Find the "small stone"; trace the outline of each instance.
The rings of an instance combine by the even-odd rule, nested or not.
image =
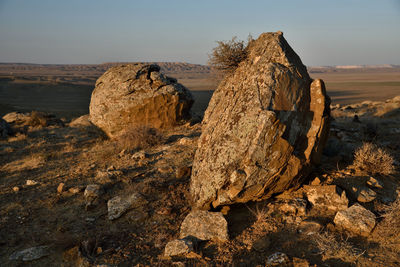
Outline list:
[[[180,144],[178,145],[188,145],[192,143],[192,139],[191,139],[187,137],[184,137],[180,139],[178,143]]]
[[[81,189],[77,187],[73,187],[68,190],[68,191],[73,194],[76,194],[80,192],[81,190]]]
[[[345,210],[338,212],[335,217],[334,220],[335,225],[348,231],[362,236],[368,236],[375,226],[376,222],[376,216],[370,211],[366,209],[362,206],[357,203]]]
[[[26,183],[26,185],[31,186],[36,185],[39,183],[33,180],[27,180]]]
[[[352,192],[355,196],[356,197],[358,202],[362,203],[366,203],[371,202],[375,200],[377,196],[376,192],[369,188],[364,186],[358,188],[354,187],[352,188]]]
[[[308,235],[312,235],[317,233],[321,230],[323,226],[319,223],[314,221],[305,221],[301,222],[298,228],[298,232],[302,234]]]
[[[227,241],[229,239],[228,234],[228,226],[227,222],[221,212],[212,212],[200,210],[195,210],[188,214],[184,220],[181,225],[180,232],[180,237],[183,238],[189,236],[193,236],[201,240]]]
[[[139,151],[132,155],[131,159],[136,160],[142,160],[148,157],[148,155],[143,151]]]
[[[223,206],[221,210],[221,212],[223,215],[227,215],[229,213],[230,207],[231,206]]]
[[[57,192],[60,193],[62,193],[64,189],[65,184],[64,183],[60,183],[57,188]]]
[[[283,266],[290,265],[290,260],[287,255],[281,252],[276,252],[268,257],[266,263],[267,266]]]
[[[311,182],[311,185],[320,185],[321,183],[320,179],[317,177]]]
[[[15,192],[17,192],[21,189],[17,186],[16,186],[11,189]]]
[[[15,260],[30,261],[34,260],[50,255],[49,248],[48,246],[40,246],[36,247],[32,247],[21,251],[15,252],[14,253],[10,255],[9,259],[11,260]]]
[[[369,177],[369,179],[367,181],[367,185],[368,185],[375,188],[382,189],[383,189],[383,184],[382,182],[378,180],[373,177]]]
[[[126,211],[132,208],[138,207],[147,203],[147,201],[143,199],[143,197],[137,193],[134,193],[130,195],[125,197],[117,196],[111,199],[107,202],[108,212],[108,216],[109,220],[114,220],[118,218],[123,215]]]
[[[87,186],[84,192],[84,194],[85,198],[89,199],[93,199],[98,197],[102,192],[100,185],[96,184],[91,184]]]
[[[318,186],[306,185],[303,187],[305,191],[308,201],[313,204],[314,207],[327,210],[329,212],[337,212],[338,210],[342,210],[347,209],[348,205],[348,199],[346,195],[346,192],[335,185]]]
[[[194,250],[194,246],[193,242],[190,238],[186,237],[188,238],[178,239],[174,240],[167,243],[166,248],[165,246],[164,256],[176,256],[186,254],[191,252]]]

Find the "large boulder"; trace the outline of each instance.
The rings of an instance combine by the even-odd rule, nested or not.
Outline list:
[[[193,103],[193,98],[190,92],[182,84],[177,83],[176,79],[168,77],[160,73],[160,66],[153,64],[128,64],[112,67],[107,71],[97,80],[95,89],[92,93],[90,105],[90,121],[104,131],[108,136],[112,137],[117,135],[124,130],[136,125],[145,125],[156,128],[168,128],[177,124],[182,120],[189,118],[190,113],[190,109]]]
[[[326,93],[323,81],[311,79],[300,59],[285,40],[281,32],[265,33],[250,44],[248,57],[238,67],[233,74],[229,75],[222,81],[212,97],[204,116],[202,130],[194,160],[190,190],[193,197],[194,209],[209,209],[211,203],[214,207],[233,203],[264,199],[289,188],[299,186],[309,174],[313,163],[318,163],[329,132],[330,100]]]

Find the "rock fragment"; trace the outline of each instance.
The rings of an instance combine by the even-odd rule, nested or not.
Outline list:
[[[371,187],[379,189],[383,189],[383,183],[375,178],[371,176],[372,177],[369,177],[367,181],[367,185],[371,186]]]
[[[178,239],[168,242],[165,248],[164,255],[165,256],[177,256],[189,253],[193,251],[194,249],[194,245],[192,239],[188,237],[182,239]]]
[[[108,216],[109,220],[114,220],[122,216],[128,210],[133,208],[138,207],[146,203],[146,202],[140,194],[136,193],[133,193],[127,196],[117,196],[111,199],[107,202],[108,212]]]
[[[285,254],[281,252],[276,252],[268,257],[266,261],[266,265],[269,266],[289,266],[291,262],[290,261],[289,257]]]
[[[357,203],[345,210],[339,211],[334,218],[334,222],[337,227],[342,228],[351,232],[358,235],[364,236],[368,236],[375,226],[376,222],[376,216],[370,211],[366,209],[362,206]]]
[[[221,212],[210,212],[206,211],[196,210],[189,213],[182,223],[180,230],[180,238],[184,238],[188,236],[192,236],[197,238],[201,240],[226,241],[229,239],[228,234],[228,227],[227,222]]]
[[[26,179],[26,185],[29,186],[33,186],[38,184],[38,182],[33,180],[28,179],[27,181]]]
[[[8,259],[13,260],[32,261],[43,257],[46,256],[50,255],[49,247],[47,246],[36,246],[38,247],[33,247],[20,251],[12,253]]]
[[[335,185],[316,186],[307,185],[303,186],[308,200],[314,207],[325,210],[329,212],[338,212],[336,211],[347,209],[349,201],[346,195],[346,192]]]
[[[369,188],[365,186],[360,186],[362,187],[352,187],[352,192],[356,198],[358,202],[362,203],[366,203],[371,202],[375,200],[377,196],[376,192]]]

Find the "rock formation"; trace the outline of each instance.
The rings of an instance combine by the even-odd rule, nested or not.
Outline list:
[[[313,163],[318,162],[329,131],[329,100],[322,80],[312,80],[300,59],[285,40],[281,32],[275,33],[264,33],[256,40],[250,43],[248,56],[233,73],[225,78],[214,93],[204,116],[202,130],[194,161],[190,188],[193,199],[194,208],[209,209],[211,204],[215,207],[223,205],[267,198],[286,189],[300,185],[308,175]]]
[[[129,64],[113,67],[106,71],[96,82],[96,86],[92,94],[90,106],[90,118],[91,122],[100,128],[108,135],[112,137],[124,130],[134,125],[145,125],[157,128],[167,128],[176,125],[180,121],[189,117],[189,112],[193,102],[192,94],[182,85],[177,83],[176,79],[168,77],[160,73],[160,66],[153,64]]]

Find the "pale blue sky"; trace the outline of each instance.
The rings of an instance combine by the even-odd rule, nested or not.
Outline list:
[[[113,61],[178,61],[205,64],[216,40],[229,40],[233,35],[245,40],[249,33],[256,37],[263,32],[282,30],[285,37],[307,65],[400,64],[400,0],[277,0],[273,1],[263,0],[198,0],[76,0],[0,0],[0,62],[63,63],[99,63]]]

